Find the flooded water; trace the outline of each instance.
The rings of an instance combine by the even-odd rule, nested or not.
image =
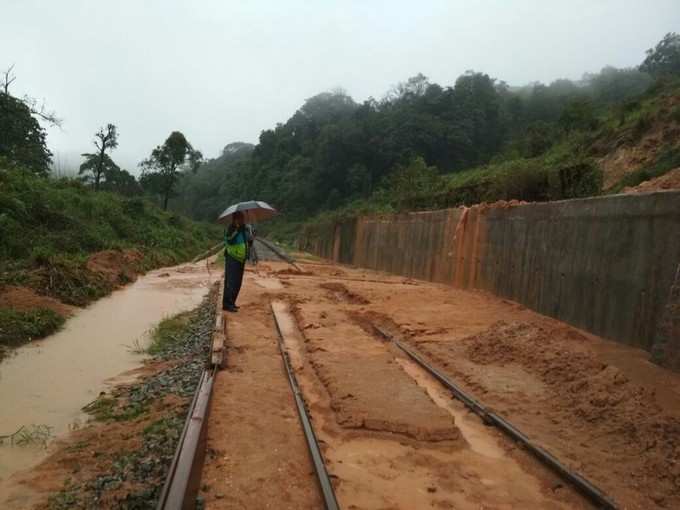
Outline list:
[[[210,274],[203,262],[156,270],[140,277],[136,282],[98,301],[69,319],[61,331],[47,338],[18,349],[15,354],[0,363],[0,435],[9,434],[23,426],[47,425],[57,437],[87,419],[80,409],[96,398],[112,381],[115,376],[139,366],[146,356],[135,351],[135,347],[148,345],[148,331],[165,317],[194,308],[206,294],[210,285],[221,276],[221,272],[213,270]],[[17,471],[30,467],[46,456],[45,448],[0,444],[0,481]]]

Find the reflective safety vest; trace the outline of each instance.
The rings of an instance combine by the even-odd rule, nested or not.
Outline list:
[[[243,263],[247,257],[247,252],[246,235],[243,228],[239,228],[230,235],[226,232],[225,233],[226,254],[236,260]]]

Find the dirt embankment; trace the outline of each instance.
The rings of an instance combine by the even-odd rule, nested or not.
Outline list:
[[[85,270],[99,278],[103,278],[111,289],[135,281],[138,275],[142,273],[142,253],[137,250],[106,250],[92,254],[85,263]],[[0,287],[0,308],[7,308],[19,311],[28,311],[41,308],[51,310],[66,318],[76,310],[77,306],[66,303],[49,294],[50,284],[45,288],[35,289],[27,286],[11,285]],[[59,279],[64,275],[50,274],[45,277],[54,285],[60,285],[60,281],[55,283],[54,279]],[[78,285],[86,282],[76,282],[70,285]],[[30,274],[27,279],[31,280]]]
[[[623,189],[623,193],[634,193],[658,191],[671,190],[676,190],[680,189],[680,167],[672,170],[661,176],[645,181],[638,185],[633,187],[627,187]]]
[[[567,326],[541,320],[535,321],[498,321],[485,330],[455,342],[419,343],[419,347],[449,373],[504,416],[508,417],[546,448],[589,477],[631,508],[676,508],[680,503],[680,413],[666,407],[658,395],[663,378],[646,385],[635,378],[635,374],[602,358],[591,338]],[[677,402],[679,395],[671,395],[670,400]]]
[[[15,324],[6,331],[2,343],[14,346],[49,335],[59,327],[45,327],[40,318],[48,312],[52,312],[52,321],[59,325],[76,311],[79,306],[84,306],[121,286],[136,280],[137,276],[143,272],[143,254],[137,250],[105,250],[91,255],[84,265],[67,263],[56,261],[44,261],[39,267],[22,271],[20,275],[12,275],[4,281],[13,282],[4,286],[0,283],[0,311],[5,310],[14,318]]]
[[[108,250],[97,252],[89,257],[86,264],[86,268],[91,272],[101,274],[114,285],[122,285],[134,281],[141,272],[141,263],[144,255],[139,251],[131,249],[119,251],[115,250]]]
[[[616,186],[626,176],[642,168],[653,164],[664,151],[680,149],[680,124],[677,120],[677,112],[680,105],[680,97],[673,94],[661,95],[657,103],[649,107],[651,112],[643,111],[634,125],[618,133],[616,138],[604,139],[596,142],[592,147],[594,151],[602,155],[598,162],[604,175],[603,190],[609,190]]]
[[[77,308],[73,306],[65,304],[58,300],[51,297],[38,294],[32,289],[26,287],[14,286],[8,286],[0,289],[0,308],[8,308],[23,312],[38,309],[46,309],[51,310],[65,318],[71,315]]]

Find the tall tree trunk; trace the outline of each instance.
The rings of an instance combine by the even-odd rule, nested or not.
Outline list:
[[[166,211],[167,209],[169,197],[169,191],[166,191],[164,194],[163,206],[163,210]]]
[[[99,190],[101,175],[103,171],[103,166],[105,150],[104,144],[102,142],[102,148],[100,151],[99,160],[95,176],[95,188],[94,186],[95,192]]]

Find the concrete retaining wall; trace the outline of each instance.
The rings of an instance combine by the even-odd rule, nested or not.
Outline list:
[[[307,250],[336,261],[466,288],[480,288],[521,303],[539,312],[562,320],[601,336],[652,351],[680,259],[680,192],[660,192],[512,206],[487,206],[361,218],[308,232],[302,243]],[[679,358],[680,342],[676,334],[665,342],[666,359]]]

